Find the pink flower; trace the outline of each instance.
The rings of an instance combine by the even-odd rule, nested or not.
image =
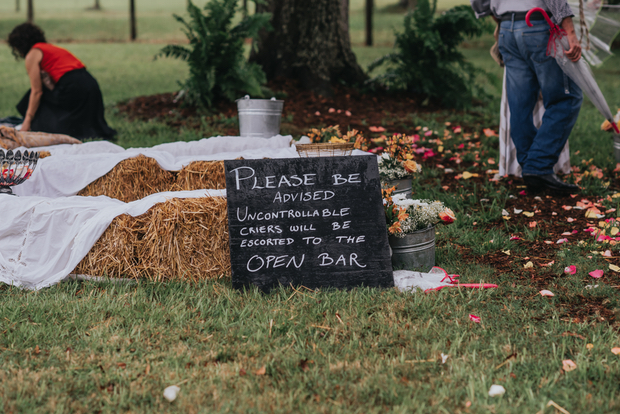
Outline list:
[[[577,270],[575,265],[570,265],[572,266],[569,266],[564,269],[564,273],[572,275],[576,274]]]
[[[597,279],[602,277],[604,272],[603,271],[603,270],[597,269],[588,274],[594,278],[598,278]]]
[[[481,323],[481,318],[472,314],[469,314],[469,319],[474,322],[477,323]]]

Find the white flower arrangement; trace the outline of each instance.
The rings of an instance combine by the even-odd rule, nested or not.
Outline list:
[[[388,153],[383,153],[378,159],[379,170],[380,176],[383,181],[389,181],[403,179],[410,177],[415,173],[421,172],[421,166],[413,160],[399,161],[398,159],[390,157]]]
[[[441,201],[417,200],[407,199],[404,194],[396,194],[392,196],[392,203],[400,209],[404,209],[407,216],[404,220],[400,220],[400,231],[392,233],[397,237],[403,237],[407,234],[426,229],[435,225],[441,222],[448,224],[454,221],[454,214]]]

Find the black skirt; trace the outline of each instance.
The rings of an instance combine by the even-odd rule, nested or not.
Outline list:
[[[66,73],[59,79],[52,92],[43,86],[43,93],[39,107],[31,123],[31,131],[65,134],[80,139],[94,138],[113,139],[117,132],[108,126],[104,117],[104,106],[101,91],[97,82],[85,69],[78,69]],[[16,107],[20,114],[25,117],[29,102],[30,89]]]

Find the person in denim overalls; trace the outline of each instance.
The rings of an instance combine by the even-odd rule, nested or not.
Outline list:
[[[583,98],[581,90],[561,69],[552,54],[547,55],[547,46],[549,39],[549,27],[540,13],[534,13],[530,18],[533,27],[528,27],[525,21],[526,12],[535,7],[540,7],[546,10],[554,22],[562,27],[566,32],[570,47],[568,51],[557,51],[566,54],[569,59],[576,61],[581,57],[581,47],[573,26],[572,18],[573,13],[565,0],[470,0],[477,17],[491,15],[500,25],[498,44],[506,69],[506,91],[511,116],[510,121],[511,133],[517,152],[517,159],[522,169],[523,178],[530,192],[548,191],[565,194],[578,192],[580,187],[562,181],[554,174],[553,169],[577,119]],[[542,93],[545,110],[541,127],[537,130],[533,121],[533,110],[540,91]]]

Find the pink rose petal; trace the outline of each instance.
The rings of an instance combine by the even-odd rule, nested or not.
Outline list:
[[[568,242],[568,239],[564,238],[560,239],[555,243],[558,244],[562,244]]]
[[[547,296],[551,297],[555,296],[551,291],[547,290],[541,290],[539,293],[543,296]]]
[[[518,236],[512,236],[511,238],[510,236],[510,241],[515,241],[520,240],[522,239]]]
[[[577,270],[575,265],[570,265],[572,266],[569,266],[564,269],[564,273],[572,275],[576,274]]]
[[[615,347],[611,349],[611,352],[616,355],[620,355],[620,347]]]
[[[612,257],[612,254],[610,250],[606,250],[603,254],[602,256],[607,257]]]
[[[481,318],[472,314],[470,314],[469,317],[470,320],[476,323],[481,323]]]
[[[316,111],[315,114],[315,116],[320,116],[321,115],[319,111]]]
[[[575,370],[577,367],[575,363],[572,360],[568,359],[569,360],[564,360],[562,361],[563,365],[563,369],[565,372],[569,372]]]
[[[597,279],[602,277],[604,273],[603,270],[598,269],[589,273],[589,275],[593,277],[593,278],[597,278]]]

